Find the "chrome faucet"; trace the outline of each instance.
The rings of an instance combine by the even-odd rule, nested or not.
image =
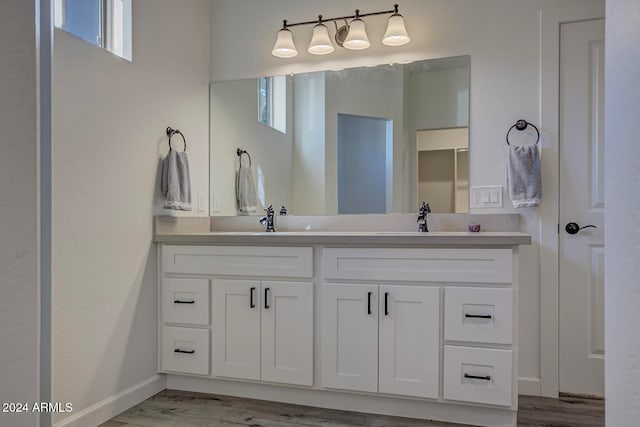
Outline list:
[[[282,204],[279,214],[281,216],[285,216],[289,213],[288,212],[287,208],[283,205]]]
[[[266,225],[266,232],[274,232],[276,231],[274,225],[274,211],[272,205],[270,205],[265,209],[266,215],[266,216],[260,218],[259,221],[261,224]]]
[[[431,211],[429,204],[423,201],[421,207],[419,208],[417,221],[418,225],[418,232],[428,232],[428,215]]]

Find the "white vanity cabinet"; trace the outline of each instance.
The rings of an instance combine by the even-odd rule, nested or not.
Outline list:
[[[313,320],[314,312],[312,247],[264,247],[164,245],[160,248],[160,371],[222,378],[251,380],[309,386],[313,385]]]
[[[322,348],[322,386],[331,388],[405,395],[429,398],[438,398],[439,382],[439,308],[440,304],[439,289],[435,287],[367,285],[359,284],[326,284],[322,286],[322,302],[321,309],[323,337]]]
[[[214,376],[312,386],[313,377],[313,290],[311,282],[284,282],[223,279],[214,279],[212,284],[213,294],[213,371]]]
[[[324,248],[322,255],[323,268],[322,301],[322,383],[324,387],[410,396],[512,407],[516,400],[514,396],[515,385],[513,341],[514,298],[513,285],[513,254],[511,249],[391,248]],[[443,379],[443,394],[439,395],[441,371]],[[441,340],[441,312],[444,322]],[[440,363],[441,353],[445,360]]]
[[[517,245],[403,245],[399,239],[386,248],[382,236],[372,244],[359,243],[357,234],[336,237],[338,244],[331,244],[325,235],[303,237],[275,233],[253,237],[241,234],[240,239],[268,239],[282,244],[258,245],[242,244],[161,244],[159,254],[159,347],[159,372],[167,374],[167,387],[329,408],[390,414],[473,425],[515,426],[517,417]]]

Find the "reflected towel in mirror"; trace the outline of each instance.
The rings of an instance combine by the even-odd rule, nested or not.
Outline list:
[[[238,207],[238,211],[245,214],[257,212],[257,202],[256,191],[253,174],[250,166],[243,165],[241,160],[236,176],[236,196]]]

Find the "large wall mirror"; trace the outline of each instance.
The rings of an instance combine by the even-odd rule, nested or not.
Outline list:
[[[262,214],[263,204],[272,204],[277,212],[283,205],[294,215],[393,213],[416,212],[420,201],[428,201],[434,213],[468,213],[469,187],[469,56],[462,56],[397,64],[212,83],[210,89],[210,163],[211,215]],[[256,209],[239,209],[236,196],[237,186],[246,184],[247,176],[254,181]],[[238,183],[238,172],[241,165],[245,169]]]

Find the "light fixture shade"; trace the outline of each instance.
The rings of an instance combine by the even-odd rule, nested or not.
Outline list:
[[[409,43],[411,39],[406,29],[403,17],[399,13],[395,13],[389,17],[387,29],[382,41],[383,44],[389,46],[401,46]]]
[[[332,53],[335,49],[331,40],[328,29],[324,24],[317,24],[313,30],[312,38],[310,44],[308,48],[308,52],[315,55],[324,55]]]
[[[361,50],[369,48],[371,44],[366,33],[365,22],[360,19],[356,19],[351,22],[347,36],[343,44],[343,47],[352,50]]]
[[[298,53],[293,40],[293,36],[290,30],[283,28],[278,33],[276,42],[272,51],[272,55],[276,57],[283,58],[291,58],[297,56]]]

